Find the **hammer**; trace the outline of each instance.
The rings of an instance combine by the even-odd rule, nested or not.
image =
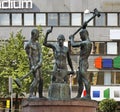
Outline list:
[[[33,71],[34,70],[30,70],[28,73],[19,79],[19,78],[14,79],[14,80],[18,87],[22,87],[22,85],[21,81],[30,75]]]
[[[87,26],[87,22],[88,23],[97,16],[98,17],[100,17],[101,16],[99,10],[98,12],[97,8],[95,8],[93,14],[93,16],[88,20],[84,22],[84,24],[72,35],[75,36],[86,24]]]

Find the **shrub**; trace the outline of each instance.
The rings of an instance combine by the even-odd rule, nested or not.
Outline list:
[[[116,108],[117,108],[118,104],[114,99],[103,99],[99,104],[99,109],[104,112],[115,112]]]

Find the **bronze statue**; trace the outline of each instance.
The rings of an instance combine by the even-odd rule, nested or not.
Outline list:
[[[52,31],[53,26],[52,28],[51,26],[51,29],[47,30],[45,38],[43,45],[45,45],[45,46],[53,49],[55,62],[54,65],[52,78],[52,82],[61,83],[67,83],[68,79],[68,75],[67,77],[68,73],[67,64],[66,60],[67,60],[69,65],[71,69],[71,73],[75,73],[74,72],[71,59],[70,56],[68,47],[64,46],[64,43],[65,39],[64,35],[60,34],[57,38],[57,43],[53,44],[52,43],[48,43],[47,38],[48,40],[48,36]]]
[[[91,52],[92,46],[92,44],[89,38],[89,34],[87,30],[86,29],[88,23],[97,16],[98,17],[100,17],[101,16],[99,11],[95,8],[93,14],[93,16],[91,18],[84,22],[84,23],[74,34],[69,37],[71,44],[74,47],[80,47],[80,52],[79,65],[77,74],[78,84],[79,85],[78,89],[78,93],[76,97],[76,98],[80,98],[83,90],[83,83],[85,86],[87,95],[84,97],[82,98],[85,99],[91,99],[90,92],[90,83],[88,79],[89,77],[87,73],[87,70],[89,66],[88,62],[88,58]],[[80,30],[80,36],[82,41],[80,42],[74,42],[74,37]]]
[[[83,98],[90,99],[91,99],[90,94],[90,84],[88,78],[89,77],[87,73],[87,70],[89,66],[88,62],[88,58],[91,52],[92,46],[92,44],[89,38],[89,35],[87,30],[86,29],[82,29],[80,32],[81,40],[83,41],[79,42],[74,42],[74,37],[72,34],[70,37],[71,45],[74,47],[80,47],[80,53],[79,64],[77,77],[79,86],[78,89],[78,93],[76,98],[80,98],[83,90],[83,83],[85,86],[87,95]]]
[[[40,69],[42,65],[42,54],[41,47],[38,41],[39,35],[39,31],[37,29],[33,29],[31,32],[31,38],[27,44],[26,43],[25,49],[28,56],[30,65],[30,69],[32,72],[34,78],[30,86],[30,91],[29,89],[30,93],[29,96],[30,98],[34,98],[35,97],[33,93],[34,93],[36,88],[38,88],[37,91],[38,89],[39,96],[40,98],[44,97],[42,96],[43,86],[43,81],[41,73],[41,69]]]

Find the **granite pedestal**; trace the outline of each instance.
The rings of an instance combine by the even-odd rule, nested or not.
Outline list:
[[[22,112],[96,112],[96,109],[98,105],[96,101],[88,100],[90,101],[86,100],[61,100],[57,101],[53,100],[49,100],[33,99],[25,99],[27,100],[23,100],[22,105]]]
[[[92,100],[87,100],[75,99],[71,99],[70,94],[70,88],[68,84],[64,83],[54,83],[50,84],[48,92],[48,98],[31,98],[24,100],[23,99],[22,106],[22,112],[96,112],[97,104],[97,102]]]

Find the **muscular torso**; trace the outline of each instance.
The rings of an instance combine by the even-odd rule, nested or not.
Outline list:
[[[62,47],[61,47],[57,45],[55,45],[55,49],[53,49],[54,53],[55,61],[55,65],[56,67],[54,68],[61,69],[67,69],[66,59],[67,57],[68,48],[64,46]]]
[[[32,67],[34,64],[34,66],[37,65],[37,64],[40,60],[40,55],[39,57],[40,53],[39,46],[37,42],[32,43],[34,42],[29,42],[26,47],[26,50],[28,51],[26,51],[29,57],[29,59]]]
[[[80,59],[88,59],[89,56],[91,52],[92,47],[92,43],[90,41],[86,41],[86,42],[81,44],[80,49]]]
[[[87,70],[89,66],[88,62],[88,58],[91,52],[92,47],[92,43],[89,41],[85,41],[87,42],[83,42],[80,47],[80,56],[79,63],[80,71],[87,71]]]

